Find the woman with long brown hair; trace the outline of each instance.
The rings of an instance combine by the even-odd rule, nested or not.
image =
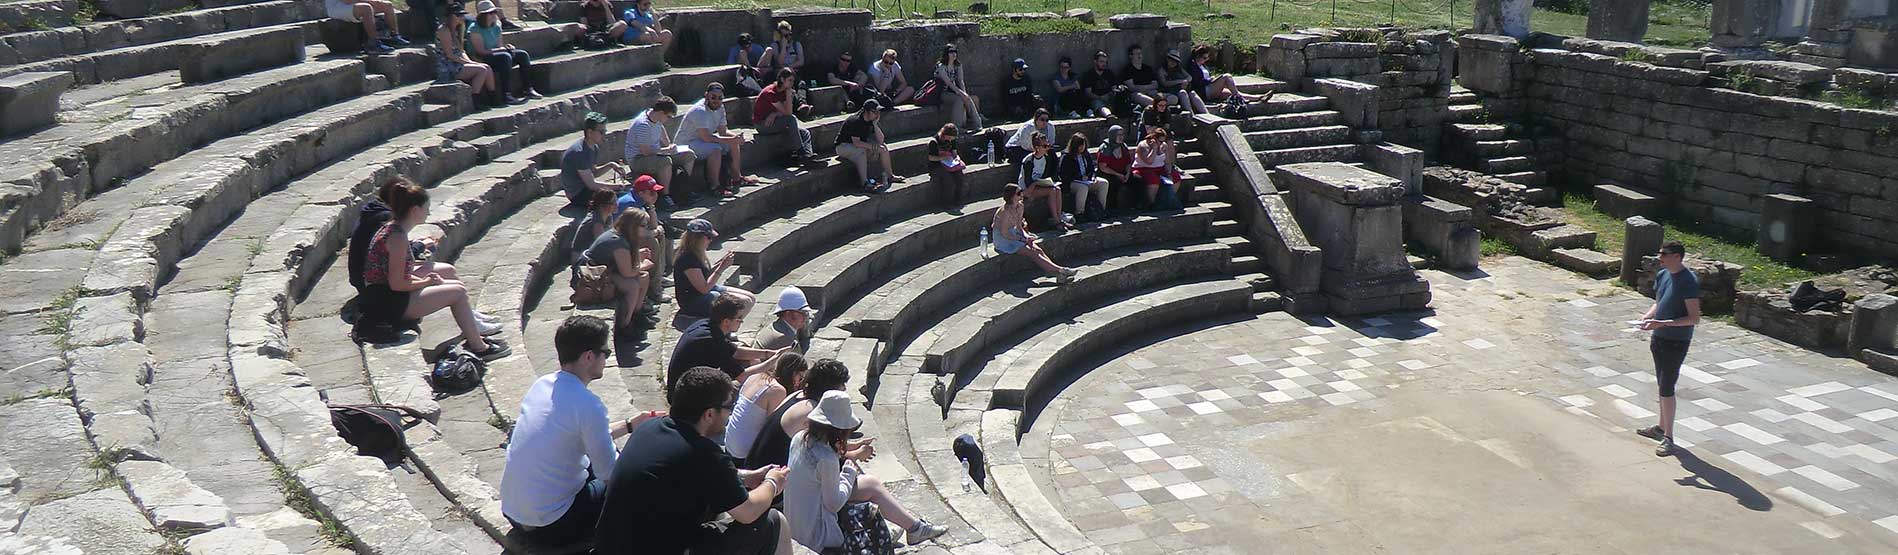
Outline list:
[[[737,459],[737,466],[744,467],[743,460],[764,431],[769,417],[794,393],[803,388],[810,365],[802,354],[792,351],[778,355],[773,371],[768,375],[761,372],[741,377],[739,394],[727,423],[725,442],[726,451]]]
[[[616,219],[612,228],[595,239],[582,256],[582,264],[606,266],[610,268],[619,292],[620,304],[615,321],[617,334],[623,334],[633,328],[634,318],[641,314],[641,305],[646,299],[653,266],[652,253],[646,233],[649,215],[643,210],[624,210]]]
[[[403,320],[418,320],[445,307],[451,309],[469,352],[485,360],[499,359],[512,352],[504,342],[483,337],[500,333],[505,328],[497,323],[482,323],[473,308],[465,284],[442,274],[434,264],[411,264],[410,230],[426,222],[429,200],[427,190],[405,179],[383,186],[383,199],[390,207],[393,218],[374,235],[365,259],[362,305],[366,317],[371,314],[397,315]]]
[[[755,294],[749,291],[716,283],[717,276],[730,267],[735,258],[735,251],[727,251],[715,264],[709,260],[707,253],[711,241],[719,236],[709,220],[695,219],[687,223],[685,232],[679,241],[672,267],[676,299],[681,313],[690,316],[702,317],[708,314],[713,300],[722,295],[733,296],[743,303],[747,312],[755,303]]]

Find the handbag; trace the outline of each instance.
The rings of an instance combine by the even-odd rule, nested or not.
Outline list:
[[[618,294],[617,285],[607,266],[583,264],[575,266],[571,280],[573,291],[569,300],[576,306],[607,303],[617,298]]]
[[[933,79],[926,83],[918,93],[915,100],[915,104],[921,106],[931,106],[939,104],[941,100],[942,87],[937,80]]]

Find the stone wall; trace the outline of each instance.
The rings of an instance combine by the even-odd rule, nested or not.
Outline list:
[[[1835,104],[1797,98],[1755,94],[1715,86],[1739,81],[1785,94],[1813,95],[1832,79],[1832,70],[1789,62],[1723,62],[1685,53],[1679,56],[1650,53],[1617,56],[1559,48],[1510,49],[1506,47],[1473,49],[1463,44],[1459,80],[1474,91],[1501,99],[1519,99],[1526,120],[1561,130],[1571,148],[1562,175],[1571,184],[1621,183],[1665,195],[1677,215],[1738,236],[1752,236],[1758,223],[1763,195],[1789,193],[1813,199],[1819,208],[1820,232],[1838,247],[1888,256],[1898,255],[1898,137],[1898,112],[1844,108]],[[1489,45],[1515,42],[1505,37],[1466,36],[1462,39]]]
[[[1114,69],[1124,66],[1126,48],[1136,44],[1143,46],[1147,63],[1159,67],[1167,49],[1189,49],[1192,43],[1191,27],[1151,17],[1117,28],[1063,34],[1047,33],[1024,36],[981,35],[979,23],[957,20],[930,21],[904,20],[874,26],[868,10],[802,8],[784,11],[705,8],[682,8],[664,12],[662,22],[678,34],[666,57],[673,66],[723,64],[739,32],[750,32],[756,41],[768,41],[777,20],[791,21],[809,56],[801,79],[822,79],[840,54],[850,50],[860,68],[877,59],[885,49],[894,49],[911,85],[920,88],[931,76],[945,45],[956,43],[965,71],[964,80],[976,95],[992,101],[984,104],[985,113],[998,108],[1000,82],[1016,57],[1027,61],[1038,93],[1051,100],[1054,93],[1051,81],[1059,58],[1072,57],[1078,74],[1096,49],[1110,52]]]
[[[1382,139],[1435,153],[1438,148],[1441,126],[1448,114],[1448,99],[1455,70],[1456,46],[1449,32],[1433,30],[1407,31],[1394,29],[1306,29],[1274,36],[1270,43],[1256,47],[1259,68],[1274,78],[1299,84],[1302,91],[1316,92],[1338,100],[1315,85],[1326,79],[1341,79],[1375,86],[1375,117],[1352,126],[1382,131]]]

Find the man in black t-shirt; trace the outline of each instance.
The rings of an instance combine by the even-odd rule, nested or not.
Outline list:
[[[631,433],[614,466],[596,531],[595,552],[602,555],[763,554],[790,555],[791,535],[782,514],[770,507],[775,497],[784,491],[787,469],[775,465],[749,471],[738,471],[716,441],[723,435],[734,406],[736,388],[727,376],[712,368],[694,368],[684,374],[669,395],[670,416],[645,421]],[[731,524],[716,523],[717,514],[731,514]]]
[[[1122,84],[1108,68],[1108,55],[1103,51],[1097,51],[1094,55],[1093,68],[1083,73],[1080,79],[1081,88],[1091,105],[1092,115],[1107,118],[1114,117],[1109,107],[1113,104],[1112,99],[1116,93],[1115,89]]]
[[[769,371],[775,367],[777,357],[785,349],[771,350],[756,349],[740,345],[732,336],[742,324],[746,308],[743,302],[731,296],[720,295],[711,305],[709,317],[689,325],[676,344],[667,368],[666,384],[669,391],[684,372],[696,367],[709,367],[719,369],[732,379],[742,381],[748,374]]]
[[[876,91],[870,85],[869,76],[854,66],[853,54],[846,52],[839,56],[836,63],[826,74],[826,80],[828,84],[842,87],[853,108],[861,105],[864,101],[875,98]]]
[[[1002,85],[1004,107],[1010,121],[1026,119],[1027,115],[1042,107],[1042,99],[1033,92],[1032,80],[1027,76],[1028,64],[1023,58],[1017,58],[1013,61],[1011,73],[1004,78]]]
[[[1128,48],[1128,64],[1119,75],[1124,79],[1122,83],[1128,87],[1129,95],[1138,109],[1149,106],[1154,98],[1159,97],[1159,74],[1156,67],[1146,64],[1142,47],[1138,45],[1133,45]]]
[[[892,170],[890,155],[883,133],[877,123],[881,116],[881,104],[875,100],[869,100],[863,103],[858,113],[845,120],[836,139],[835,148],[838,157],[851,162],[854,166],[866,192],[874,193],[886,190],[891,183],[904,181],[901,177],[895,175]],[[870,164],[873,158],[881,158],[881,180],[872,172]]]

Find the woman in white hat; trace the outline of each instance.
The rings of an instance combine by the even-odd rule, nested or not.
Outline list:
[[[542,98],[541,94],[524,81],[525,76],[531,72],[531,60],[528,51],[505,43],[502,39],[502,19],[500,9],[492,0],[481,0],[477,5],[477,16],[472,26],[468,28],[466,49],[491,68],[504,101],[510,104],[519,104],[530,98]],[[521,98],[514,96],[517,78],[522,92]]]
[[[839,548],[852,555],[893,553],[896,543],[882,522],[886,520],[904,530],[908,544],[913,546],[946,533],[946,527],[912,516],[876,477],[865,472],[859,463],[876,455],[871,439],[851,440],[849,435],[861,425],[848,394],[842,391],[826,391],[809,417],[810,425],[793,439],[783,510],[795,541],[818,553]]]

